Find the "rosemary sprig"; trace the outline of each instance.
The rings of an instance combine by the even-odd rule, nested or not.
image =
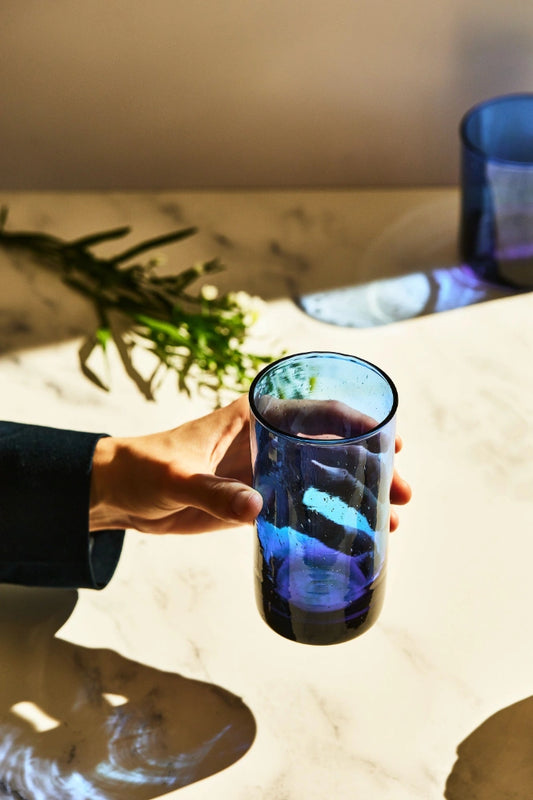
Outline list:
[[[250,297],[243,292],[219,294],[214,286],[205,286],[199,291],[192,291],[192,284],[198,279],[218,273],[225,268],[217,258],[201,263],[172,275],[156,275],[157,261],[153,259],[142,265],[134,259],[150,250],[183,240],[195,234],[196,228],[187,228],[144,241],[109,258],[101,258],[91,252],[91,248],[104,242],[121,238],[130,233],[130,227],[122,227],[89,235],[70,241],[46,234],[34,232],[12,232],[4,230],[9,210],[5,206],[0,211],[0,246],[21,249],[30,253],[38,263],[50,269],[68,286],[88,299],[95,309],[98,322],[96,328],[81,345],[79,352],[80,366],[84,375],[102,389],[109,391],[109,385],[87,363],[95,350],[100,350],[106,362],[109,343],[114,342],[127,373],[147,399],[153,400],[162,373],[170,370],[176,373],[179,390],[190,394],[193,384],[212,390],[218,402],[224,390],[243,392],[259,368],[271,360],[271,356],[250,353],[243,347],[255,318]],[[140,374],[132,361],[132,353],[138,345],[149,350],[155,358],[155,368],[147,377]]]

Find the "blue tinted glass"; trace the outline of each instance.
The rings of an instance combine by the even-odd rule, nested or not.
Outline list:
[[[254,486],[263,496],[264,506],[257,521],[256,590],[259,609],[269,625],[284,637],[311,644],[329,644],[345,641],[365,631],[376,620],[383,602],[389,514],[389,490],[392,476],[396,391],[388,378],[374,366],[348,356],[315,353],[289,357],[266,369],[252,385]]]

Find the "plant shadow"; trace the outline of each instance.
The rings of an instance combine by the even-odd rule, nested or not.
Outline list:
[[[457,760],[447,780],[444,796],[447,800],[529,800],[533,797],[533,697],[529,697],[499,711],[487,719],[460,744],[457,750]]]
[[[229,767],[244,755],[255,739],[256,726],[253,714],[240,698],[216,685],[165,672],[131,660],[111,650],[87,648],[58,638],[55,634],[71,615],[78,597],[77,591],[4,586],[0,588],[0,641],[1,645],[0,720],[0,797],[41,800],[148,800],[188,785]]]

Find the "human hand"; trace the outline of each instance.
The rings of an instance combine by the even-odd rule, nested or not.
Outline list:
[[[261,510],[262,496],[251,488],[251,470],[248,398],[243,396],[225,407],[168,431],[137,437],[120,438],[108,437],[98,441],[94,455],[91,491],[90,530],[132,528],[142,532],[161,533],[192,533],[252,522]]]
[[[248,397],[243,395],[234,402],[205,416],[165,432],[136,437],[106,437],[97,442],[93,462],[89,524],[92,531],[120,528],[129,528],[152,533],[195,533],[252,522],[259,513],[263,502],[260,494],[252,489]],[[410,486],[395,471],[391,487],[391,504],[402,505],[409,501],[411,494]],[[397,529],[399,519],[395,509],[391,510],[391,530]],[[401,440],[397,437],[396,450],[401,449]]]

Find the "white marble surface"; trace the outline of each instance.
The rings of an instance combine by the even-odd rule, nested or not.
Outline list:
[[[529,800],[533,795],[533,713],[532,538],[533,296],[527,293],[369,328],[339,327],[307,317],[290,298],[294,292],[314,292],[454,264],[458,198],[454,190],[415,191],[119,194],[0,194],[0,202],[10,205],[10,227],[45,230],[67,237],[130,223],[136,240],[184,224],[198,224],[200,235],[168,251],[171,268],[187,267],[190,261],[220,255],[229,267],[219,285],[258,293],[266,299],[263,331],[291,351],[316,348],[349,351],[378,363],[394,378],[400,393],[399,429],[406,443],[397,465],[413,485],[414,496],[391,540],[387,598],[378,624],[358,640],[325,649],[285,642],[263,624],[253,604],[251,527],[191,537],[152,537],[129,532],[116,576],[103,592],[48,592],[0,587],[0,797],[149,800],[165,795],[183,800],[354,800]],[[173,380],[165,383],[155,403],[146,402],[114,362],[112,393],[104,394],[82,377],[76,360],[80,336],[90,322],[86,309],[35,267],[0,254],[0,372],[3,418],[122,434],[166,428],[203,411],[203,401],[177,395]]]

